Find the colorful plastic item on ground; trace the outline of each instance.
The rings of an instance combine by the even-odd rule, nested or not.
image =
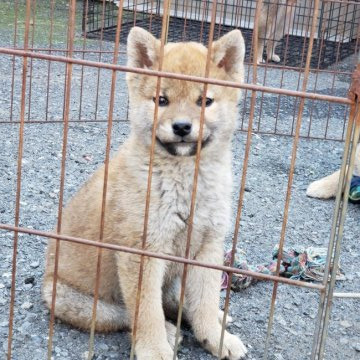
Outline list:
[[[320,248],[310,247],[308,248],[295,248],[288,250],[284,249],[280,264],[279,275],[296,280],[311,281],[321,281],[323,280],[326,263],[327,248]],[[235,256],[234,267],[239,269],[252,271],[265,274],[275,275],[276,271],[277,262],[279,251],[277,244],[272,251],[272,261],[264,264],[255,265],[249,265],[247,261],[245,252],[242,250],[237,250]],[[231,280],[231,286],[232,290],[237,291],[246,288],[258,280],[253,277],[239,274],[233,274]],[[224,271],[222,279],[222,289],[227,288],[229,280],[229,274]],[[231,252],[226,252],[224,264],[230,267],[231,257]],[[345,276],[338,270],[335,280],[344,280]]]
[[[352,178],[350,186],[349,197],[349,201],[353,203],[360,203],[360,176],[355,176],[355,174]]]

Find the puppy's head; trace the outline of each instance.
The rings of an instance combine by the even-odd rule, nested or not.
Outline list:
[[[215,149],[230,142],[235,125],[237,114],[237,106],[240,96],[240,89],[210,85],[203,100],[204,84],[200,83],[165,78],[161,78],[159,96],[157,96],[158,77],[131,73],[127,73],[127,79],[130,101],[130,118],[134,135],[146,145],[150,147],[152,129],[155,116],[157,116],[156,139],[156,151],[172,156],[195,156],[199,135],[202,101],[205,105],[204,124],[201,142],[203,149]],[[243,63],[245,47],[243,38],[239,30],[233,30],[213,43],[211,51],[210,78],[240,82],[243,82]],[[208,49],[199,43],[190,42],[188,43],[169,43],[165,45],[162,63],[162,71],[203,77],[205,72]],[[129,33],[127,49],[128,57],[128,66],[155,70],[159,70],[160,54],[160,41],[143,29],[135,27]],[[157,115],[155,111],[155,103],[158,104]]]

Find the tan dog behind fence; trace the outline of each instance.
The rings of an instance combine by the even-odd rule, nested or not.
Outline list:
[[[258,26],[258,42],[257,63],[259,64],[265,62],[263,58],[264,48],[266,45],[267,61],[272,61],[277,63],[281,61],[280,57],[274,52],[278,43],[285,35],[289,33],[293,25],[295,10],[294,5],[296,4],[296,0],[265,0],[262,5]]]
[[[199,134],[203,84],[162,78],[158,107],[158,116],[146,249],[154,252],[184,256],[193,183],[196,148]],[[231,203],[231,140],[235,125],[240,89],[209,85],[206,98],[202,145],[190,254],[192,259],[213,264],[223,264],[223,241],[230,221]],[[131,132],[129,138],[110,162],[105,213],[104,242],[141,248],[148,172],[156,94],[157,78],[128,72],[127,81],[129,91]],[[172,300],[177,292],[176,285],[182,272],[182,265],[146,257],[142,287],[135,345],[137,359],[173,360],[175,326],[165,320],[166,314],[178,305]],[[97,248],[64,242],[60,247],[55,316],[79,328],[90,329],[95,284]],[[135,310],[140,257],[133,254],[103,250],[96,331],[111,331],[132,328]],[[184,313],[200,343],[215,356],[219,353],[221,326],[218,318],[221,275],[219,271],[189,266],[185,293]],[[72,199],[64,211],[62,222],[62,233],[99,241],[104,167],[101,167]],[[240,31],[234,30],[213,43],[210,70],[211,78],[243,82],[244,42]],[[203,76],[208,50],[198,43],[169,43],[164,47],[163,71]],[[128,66],[157,70],[160,53],[160,41],[141,28],[132,28],[128,38]],[[51,308],[55,254],[55,240],[49,240],[46,269],[42,292],[47,305]],[[248,352],[239,338],[225,331],[221,358],[240,359]]]

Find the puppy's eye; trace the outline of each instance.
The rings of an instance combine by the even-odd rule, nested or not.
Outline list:
[[[206,97],[205,104],[206,107],[209,107],[214,101],[214,99],[212,98]],[[199,97],[196,103],[198,106],[202,106],[202,97]]]
[[[158,105],[161,107],[167,106],[169,103],[169,101],[167,97],[163,96],[159,96]],[[155,104],[156,102],[156,97],[153,97],[153,100]]]

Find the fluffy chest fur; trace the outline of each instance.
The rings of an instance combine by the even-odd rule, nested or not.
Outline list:
[[[195,158],[174,158],[155,160],[153,169],[147,237],[147,247],[155,250],[182,256],[184,255],[190,219],[191,205],[194,184]],[[211,233],[212,237],[218,237],[222,240],[227,229],[230,216],[231,200],[231,175],[230,154],[224,153],[221,159],[213,159],[205,156],[201,158],[196,190],[191,243],[191,251],[194,255],[206,239],[207,234]],[[133,187],[133,192],[136,193],[135,189],[142,187],[141,196],[146,196],[147,172],[143,171],[139,178],[143,179],[141,185],[132,183],[127,186],[128,191]],[[142,222],[144,218],[143,213],[139,213]]]

